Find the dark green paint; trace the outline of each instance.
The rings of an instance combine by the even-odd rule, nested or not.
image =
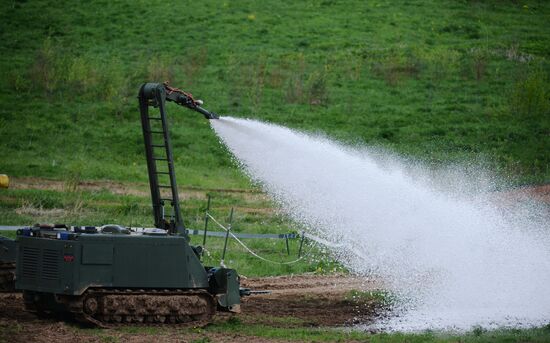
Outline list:
[[[11,239],[3,237],[0,236],[0,263],[5,263],[14,262],[16,258],[16,252],[15,241]]]
[[[79,234],[72,240],[56,240],[47,238],[18,236],[19,252],[16,289],[59,294],[80,295],[89,287],[126,288],[161,288],[204,289],[209,287],[207,273],[184,237],[174,236],[164,236],[93,234]],[[47,278],[48,267],[51,275]]]

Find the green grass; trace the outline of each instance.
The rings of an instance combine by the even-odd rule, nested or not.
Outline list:
[[[367,342],[374,343],[401,342],[405,343],[424,342],[442,343],[447,342],[477,343],[488,342],[506,342],[513,343],[528,342],[537,343],[548,342],[550,338],[550,329],[548,325],[540,328],[524,329],[510,329],[488,330],[478,327],[464,333],[440,332],[430,331],[415,333],[373,333],[343,328],[292,327],[288,328],[281,326],[274,327],[261,324],[244,323],[237,317],[233,317],[228,320],[220,321],[202,328],[190,328],[176,329],[168,327],[123,327],[112,330],[92,329],[73,327],[79,335],[98,336],[104,339],[115,339],[115,341],[123,341],[134,335],[145,337],[149,336],[158,338],[167,337],[185,339],[192,337],[197,341],[208,341],[212,339],[216,340],[213,335],[225,335],[225,337],[248,337],[252,340],[256,337],[267,339],[272,339],[290,341],[319,342]],[[295,318],[279,318],[278,324],[287,323],[296,324]]]
[[[464,334],[454,334],[438,332],[410,333],[384,333],[374,334],[358,331],[346,331],[338,329],[322,328],[277,328],[261,325],[245,325],[228,323],[206,328],[206,332],[210,331],[232,333],[239,333],[252,336],[293,341],[322,342],[345,342],[354,341],[375,343],[396,342],[410,343],[419,342],[477,342],[547,342],[550,338],[550,332],[547,328],[543,328],[520,330],[503,330],[485,331],[481,332],[474,330]]]
[[[76,329],[80,334],[95,335],[106,339],[119,337],[116,341],[122,341],[130,335],[162,337],[168,335],[187,339],[192,335],[198,341],[202,340],[209,341],[213,334],[221,334],[226,336],[237,335],[251,338],[258,337],[266,339],[275,339],[289,341],[320,342],[366,342],[375,343],[398,342],[408,343],[421,342],[431,342],[435,343],[452,342],[474,343],[491,342],[507,342],[512,343],[529,342],[536,343],[548,342],[550,335],[550,330],[546,327],[520,330],[514,329],[489,330],[477,329],[462,334],[439,332],[403,333],[370,333],[359,331],[352,331],[345,329],[299,327],[295,328],[274,327],[263,325],[243,323],[235,317],[225,322],[213,324],[201,329],[181,329],[174,335],[173,329],[150,327],[139,327],[121,328],[107,331],[94,329]],[[120,334],[126,335],[121,338]]]
[[[550,4],[543,1],[407,1],[341,2],[325,0],[305,2],[225,2],[157,3],[97,1],[83,6],[78,1],[62,5],[53,1],[13,2],[0,15],[0,69],[5,76],[0,83],[0,139],[2,172],[15,176],[36,176],[56,178],[107,179],[144,182],[146,178],[136,100],[137,90],[141,82],[169,80],[206,100],[206,107],[220,113],[261,119],[312,132],[321,131],[344,142],[381,146],[437,165],[478,157],[487,159],[496,171],[511,175],[517,183],[549,182],[550,121],[548,87],[550,32],[547,27]],[[184,110],[170,106],[179,184],[206,187],[248,188],[252,185],[237,169],[203,118]]]
[[[345,299],[356,303],[368,303],[370,302],[383,305],[384,306],[389,306],[393,305],[398,302],[397,296],[388,291],[384,290],[363,291],[355,290],[351,290],[346,294]]]
[[[16,237],[16,231],[1,231],[0,234],[2,237],[6,237],[11,239],[15,239]]]
[[[11,341],[11,338],[16,336],[23,331],[23,327],[18,323],[0,323],[0,343],[7,343]]]

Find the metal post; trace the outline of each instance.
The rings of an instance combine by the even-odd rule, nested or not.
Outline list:
[[[232,225],[233,216],[234,208],[232,207],[231,209],[228,227],[226,231],[226,233],[223,251],[222,256],[222,263],[225,259],[225,255],[228,241],[229,235]]]
[[[202,242],[203,247],[205,246],[207,234],[209,219],[209,213],[211,202],[211,196],[212,195],[208,194],[207,207],[205,213],[205,222],[203,240],[203,244]]]
[[[301,232],[301,237],[299,249],[298,255],[299,259],[301,256],[303,244],[305,238],[304,233],[304,231]]]
[[[288,256],[289,255],[290,255],[289,243],[288,234],[285,234],[286,246]]]

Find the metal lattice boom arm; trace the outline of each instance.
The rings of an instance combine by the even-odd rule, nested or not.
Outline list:
[[[169,130],[165,105],[166,101],[171,101],[202,114],[208,119],[215,119],[219,116],[200,107],[202,101],[194,99],[190,93],[169,86],[165,83],[144,83],[141,88],[138,95],[148,171],[155,227],[167,230],[172,234],[180,233],[186,235],[186,232],[180,210],[179,200]],[[159,109],[159,115],[151,115],[149,108],[154,107]]]

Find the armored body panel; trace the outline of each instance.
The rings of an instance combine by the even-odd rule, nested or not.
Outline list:
[[[90,287],[131,288],[179,288],[184,289],[209,288],[207,273],[183,236],[157,236],[121,234],[75,234],[63,232],[56,232],[64,239],[56,239],[19,235],[18,271],[17,276],[17,288],[33,291],[73,295],[80,295]]]

